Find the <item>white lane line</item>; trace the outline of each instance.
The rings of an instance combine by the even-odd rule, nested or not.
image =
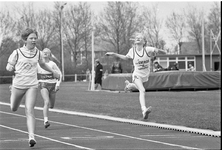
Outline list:
[[[50,138],[36,134],[35,135],[35,136],[45,139],[55,142],[60,143],[66,145],[67,145],[78,148],[83,149],[90,150],[94,150],[94,149],[86,147],[80,146],[78,145],[65,142],[64,142]],[[28,132],[18,129],[9,127],[4,125],[0,124],[0,127],[6,128],[12,130],[24,133],[28,134]]]
[[[182,132],[192,133],[197,134],[211,136],[217,137],[221,137],[221,131],[216,131],[203,129],[191,128],[182,126],[165,124],[156,123],[150,122],[146,122],[137,120],[120,118],[116,117],[107,116],[103,115],[92,114],[80,112],[71,111],[58,109],[50,109],[51,112],[55,112],[65,114],[81,116],[100,119],[107,120],[109,120],[117,122],[133,124],[138,125],[144,125],[150,127],[155,127],[163,129],[172,130]],[[10,104],[8,103],[0,102],[0,105],[5,105],[10,106]],[[36,110],[42,110],[42,108],[40,107],[35,107]],[[24,105],[20,105],[20,107],[25,107]]]
[[[94,140],[104,140],[114,138],[114,136],[86,136],[82,137],[62,137],[60,138],[70,140],[73,139],[81,139]]]
[[[140,135],[140,137],[157,137],[170,138],[174,138],[187,137],[187,135]],[[195,137],[202,138],[206,138],[206,136],[191,136],[193,137],[197,138]],[[189,138],[189,137],[188,136],[188,138]]]
[[[161,144],[163,145],[167,145],[169,146],[182,148],[192,150],[190,149],[195,150],[201,150],[203,149],[192,147],[186,146],[175,144],[168,143],[159,141],[152,140],[140,138],[139,137],[135,137],[127,135],[117,133],[113,132],[106,131],[102,130],[96,129],[85,127],[80,126],[76,125],[68,124],[54,121],[50,120],[50,122],[57,124],[73,127],[87,130],[94,131],[98,132],[105,133],[113,135],[115,135],[128,138],[133,139],[144,141],[155,143]],[[4,113],[6,114],[19,116],[23,117],[27,117],[25,116],[12,113],[4,112],[0,111],[0,113]],[[36,118],[36,120],[42,120],[44,119]]]

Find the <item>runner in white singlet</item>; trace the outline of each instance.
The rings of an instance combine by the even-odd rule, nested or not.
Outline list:
[[[25,44],[23,47],[13,51],[11,55],[9,56],[8,61],[6,68],[9,71],[14,71],[15,73],[12,84],[11,89],[10,106],[12,111],[17,111],[18,108],[24,95],[26,96],[25,105],[25,109],[27,121],[27,125],[29,136],[29,146],[32,147],[36,144],[36,141],[34,137],[35,127],[35,121],[34,108],[38,90],[37,69],[37,63],[38,63],[46,70],[52,73],[54,77],[59,78],[59,74],[53,70],[46,64],[44,62],[42,59],[42,55],[40,51],[36,48],[36,41],[38,37],[38,33],[35,30],[31,29],[27,29],[22,33],[21,37]]]
[[[39,85],[42,97],[44,101],[43,114],[44,120],[44,124],[45,128],[48,128],[50,125],[48,118],[49,108],[54,108],[56,93],[59,89],[60,84],[62,80],[62,74],[58,67],[54,62],[50,60],[52,53],[51,55],[51,50],[47,48],[46,47],[43,51],[43,58],[45,61],[45,63],[60,74],[60,79],[58,80],[54,78],[53,77],[52,73],[49,72],[41,68],[39,64],[38,67],[38,75]]]
[[[126,55],[123,55],[112,52],[108,52],[107,51],[106,56],[114,56],[119,58],[125,60],[133,59],[134,70],[132,75],[133,83],[129,83],[129,81],[127,80],[125,81],[126,85],[126,89],[135,88],[137,88],[139,91],[139,99],[141,107],[142,113],[144,119],[147,119],[149,114],[150,113],[152,108],[151,106],[147,107],[146,108],[145,95],[145,89],[143,85],[143,83],[148,81],[149,76],[150,72],[150,66],[151,58],[155,56],[157,54],[155,53],[160,53],[165,54],[165,51],[152,47],[147,47],[146,44],[146,40],[144,36],[140,33],[138,34],[137,34],[135,38],[134,45],[129,51]]]

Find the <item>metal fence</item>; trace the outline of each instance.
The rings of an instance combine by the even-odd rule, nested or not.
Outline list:
[[[68,81],[79,82],[87,82],[91,81],[91,74],[72,74],[68,75],[65,75],[64,81]],[[12,76],[0,76],[0,84],[7,84],[12,83]]]

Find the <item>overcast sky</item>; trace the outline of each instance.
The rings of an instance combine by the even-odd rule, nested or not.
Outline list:
[[[214,1],[165,1],[163,0],[158,2],[158,1],[153,2],[155,1],[145,0],[147,1],[135,1],[138,2],[144,6],[150,7],[156,4],[158,5],[158,17],[162,18],[163,20],[167,19],[165,18],[170,15],[173,11],[176,12],[182,12],[183,9],[186,8],[191,5],[192,6],[194,6],[200,10],[204,10],[206,14],[208,13]],[[13,10],[13,7],[16,6],[16,7],[24,5],[25,3],[32,2],[34,3],[35,8],[40,9],[45,9],[45,8],[49,9],[53,9],[54,1],[51,0],[45,1],[4,1],[0,0],[0,11],[6,8],[10,10]],[[103,10],[104,6],[106,6],[107,2],[108,1],[93,1],[89,0],[84,2],[89,2],[93,11],[97,14],[101,11]],[[170,42],[172,43],[169,42],[170,40],[168,35],[164,34],[163,37],[166,42],[167,40],[167,46],[169,47],[174,43]],[[66,4],[68,5],[72,3],[76,3],[80,1],[63,1],[68,3]],[[166,29],[163,29],[162,31],[163,33],[167,33]],[[130,0],[128,0],[132,2],[134,1]],[[120,0],[122,1],[124,0]]]

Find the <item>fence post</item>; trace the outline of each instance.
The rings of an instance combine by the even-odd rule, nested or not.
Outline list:
[[[74,81],[77,82],[77,74],[75,74],[75,78]]]

